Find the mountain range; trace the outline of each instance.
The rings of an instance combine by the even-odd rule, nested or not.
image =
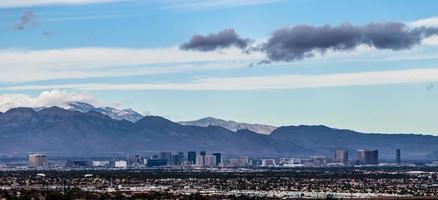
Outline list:
[[[42,152],[51,155],[74,156],[91,156],[113,154],[118,154],[122,155],[126,153],[152,151],[174,151],[205,150],[211,152],[221,152],[227,154],[242,154],[261,157],[280,156],[289,156],[300,157],[314,155],[325,155],[331,157],[334,150],[340,148],[349,150],[352,159],[357,149],[378,149],[380,158],[387,159],[393,159],[397,148],[402,150],[402,159],[438,159],[438,137],[429,135],[405,134],[379,134],[361,133],[350,130],[337,129],[324,126],[283,126],[276,129],[269,135],[261,134],[248,130],[242,130],[232,131],[219,126],[210,126],[204,127],[179,124],[158,116],[146,116],[135,122],[115,119],[94,109],[84,112],[56,107],[49,107],[36,110],[32,108],[15,108],[0,114],[0,154],[9,155],[24,155],[30,152]]]
[[[205,127],[212,126],[219,126],[227,129],[232,131],[236,131],[244,129],[250,130],[257,133],[264,134],[269,134],[278,127],[273,126],[257,124],[240,123],[233,121],[229,120],[229,121],[224,120],[211,117],[207,117],[198,120],[192,121],[185,121],[177,122],[183,125],[188,125]]]
[[[85,113],[92,111],[98,112],[117,120],[127,120],[133,122],[140,120],[143,116],[137,112],[131,109],[122,109],[122,110],[112,107],[96,107],[90,104],[83,102],[67,102],[58,107],[65,109],[65,110],[76,111],[80,112]],[[37,111],[46,108],[44,107],[39,107],[41,108],[36,108]]]

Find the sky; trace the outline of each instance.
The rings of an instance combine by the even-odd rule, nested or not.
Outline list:
[[[108,105],[133,109],[144,114],[162,116],[174,121],[186,121],[210,116],[234,121],[275,125],[322,125],[373,133],[405,133],[438,134],[438,12],[438,5],[435,0],[407,0],[403,1],[387,0],[335,0],[331,1],[319,0],[149,0],[0,0],[0,111],[4,112],[13,107],[33,107],[59,105],[67,101],[84,101],[100,106]]]

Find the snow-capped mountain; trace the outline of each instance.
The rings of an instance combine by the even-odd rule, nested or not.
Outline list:
[[[211,117],[207,117],[198,120],[192,121],[187,121],[177,122],[183,125],[188,125],[205,127],[212,126],[219,126],[227,129],[233,131],[235,131],[243,129],[247,129],[254,132],[262,134],[269,134],[278,127],[267,125],[255,124],[241,123],[233,121],[228,121]]]
[[[94,110],[110,117],[114,119],[121,120],[125,119],[126,120],[133,122],[135,122],[143,118],[143,116],[135,111],[131,109],[125,109],[121,110],[111,107],[99,107]]]
[[[81,102],[67,102],[58,107],[60,107],[66,110],[74,111],[78,111],[84,113],[86,113],[92,110],[93,110],[97,109],[92,105],[87,103]]]
[[[117,120],[127,120],[133,122],[140,120],[143,116],[137,112],[131,109],[122,109],[122,110],[112,107],[95,107],[92,105],[87,103],[81,102],[67,102],[58,107],[60,107],[66,110],[82,112],[82,113],[86,113],[90,111],[95,111],[101,113],[110,117]]]

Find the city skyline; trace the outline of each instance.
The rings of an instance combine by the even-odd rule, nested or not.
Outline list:
[[[81,101],[100,106],[113,106],[133,109],[143,114],[163,116],[174,121],[188,121],[210,116],[233,121],[279,126],[307,124],[327,126],[376,133],[399,133],[438,134],[438,126],[434,121],[438,116],[435,106],[438,95],[435,87],[438,80],[438,44],[436,11],[438,7],[434,1],[353,1],[304,1],[297,0],[179,1],[100,0],[66,1],[57,0],[7,1],[0,2],[0,102],[1,113],[16,106],[33,107],[58,105],[68,101]],[[294,44],[294,38],[304,39],[314,34],[327,43]]]
[[[438,197],[438,68],[438,0],[143,0],[0,0],[0,199],[302,199],[433,199]]]

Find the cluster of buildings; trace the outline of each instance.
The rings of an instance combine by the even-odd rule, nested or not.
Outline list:
[[[156,155],[149,158],[144,158],[142,163],[136,163],[142,165],[149,167],[168,166],[188,166],[209,167],[213,167],[222,166],[222,154],[220,153],[207,154],[205,151],[200,151],[199,154],[195,151],[190,151],[186,154],[183,152],[178,152],[176,155],[171,152],[160,152],[159,155]],[[132,163],[127,163],[131,164],[132,167]]]
[[[209,154],[205,151],[195,152],[197,151],[190,151],[186,153],[182,152],[172,153],[174,152],[161,152],[152,156],[143,156],[139,154],[128,154],[126,159],[100,160],[76,160],[68,159],[65,163],[65,168],[86,168],[91,167],[102,168],[106,168],[149,167],[179,166],[204,167],[244,167],[248,166],[249,160],[248,156],[238,156],[229,159],[227,163],[223,163],[223,158],[221,153],[213,153]],[[28,167],[33,168],[43,168],[48,166],[47,156],[43,154],[28,154]]]
[[[86,168],[90,167],[103,168],[154,167],[179,166],[209,168],[218,167],[314,167],[337,166],[370,165],[379,165],[379,154],[378,150],[357,150],[356,155],[356,160],[350,160],[348,150],[342,149],[338,149],[334,151],[333,158],[328,158],[325,156],[311,156],[307,158],[282,158],[276,159],[272,158],[262,159],[251,159],[247,156],[234,156],[223,158],[222,153],[213,153],[209,154],[205,151],[198,152],[194,151],[172,153],[174,152],[161,152],[152,156],[143,156],[139,154],[131,154],[127,155],[126,159],[100,160],[68,160],[64,163],[66,168]],[[40,168],[48,166],[47,156],[43,154],[30,154],[28,157],[28,166],[32,168]],[[396,164],[401,164],[401,154],[400,149],[396,149]]]
[[[363,165],[375,165],[379,164],[379,155],[378,150],[363,150],[361,149],[356,151],[356,162],[352,164]],[[337,163],[349,163],[350,161],[348,155],[348,151],[343,149],[339,149],[334,151],[334,157],[333,161]],[[400,149],[396,149],[396,154],[395,160],[396,164],[401,164],[401,153]]]

